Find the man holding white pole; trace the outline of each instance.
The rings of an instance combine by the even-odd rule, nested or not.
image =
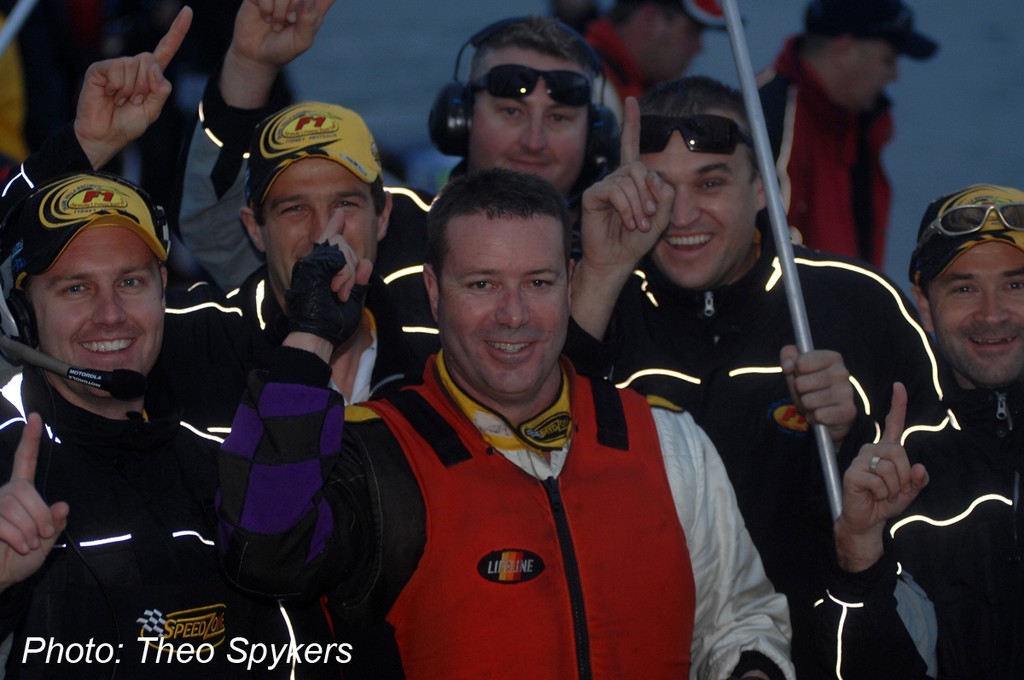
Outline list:
[[[814,658],[811,615],[819,590],[816,586],[817,563],[832,556],[832,518],[811,425],[825,425],[838,453],[840,470],[855,456],[859,444],[876,438],[889,404],[891,383],[899,379],[916,395],[911,422],[931,422],[938,396],[934,359],[908,299],[879,272],[852,261],[794,248],[816,351],[798,352],[774,241],[767,227],[765,187],[756,166],[747,115],[740,93],[708,78],[686,78],[666,83],[645,96],[638,110],[630,102],[623,131],[623,166],[584,195],[583,256],[575,271],[568,353],[581,369],[685,406],[708,432],[722,454],[746,522],[774,586],[789,597],[794,633],[793,657],[800,677],[822,677],[826,671]],[[666,184],[674,190],[666,225],[656,198]]]

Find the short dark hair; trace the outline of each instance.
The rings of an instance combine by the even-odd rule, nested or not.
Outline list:
[[[479,65],[487,54],[496,50],[507,47],[516,47],[532,50],[548,56],[564,59],[578,65],[592,78],[598,75],[599,62],[595,62],[596,58],[593,51],[580,35],[554,17],[531,16],[519,21],[513,21],[491,33],[477,48],[471,63],[471,77],[479,77]]]
[[[714,110],[723,111],[732,115],[745,130],[750,131],[750,125],[742,95],[740,91],[712,78],[704,76],[689,76],[665,82],[648,91],[640,100],[640,109],[642,114],[674,117],[689,116],[708,113]],[[759,174],[756,156],[753,149],[747,145],[750,162],[755,177]]]
[[[443,187],[430,208],[427,219],[428,242],[427,261],[439,278],[450,244],[447,237],[447,225],[456,217],[483,214],[489,219],[511,217],[527,219],[539,216],[551,216],[558,220],[562,228],[562,238],[566,264],[568,266],[571,241],[571,223],[564,197],[546,180],[536,175],[517,172],[501,168],[489,168],[465,174],[453,179]]]

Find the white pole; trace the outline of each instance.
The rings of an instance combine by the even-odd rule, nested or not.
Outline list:
[[[767,198],[768,212],[782,270],[782,276],[797,346],[801,353],[814,350],[800,282],[796,268],[788,223],[780,194],[763,112],[742,26],[742,20],[735,0],[721,0],[748,117],[751,125],[757,159]],[[820,425],[813,426],[833,520],[838,519],[842,506],[841,485],[832,441],[826,426]]]
[[[36,5],[37,0],[19,0],[0,29],[0,57],[4,54],[9,44],[20,29],[22,25]]]

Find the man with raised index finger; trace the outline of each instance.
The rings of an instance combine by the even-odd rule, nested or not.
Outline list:
[[[317,600],[285,606],[232,589],[218,568],[212,510],[217,486],[216,445],[184,422],[169,372],[174,369],[158,362],[164,340],[167,226],[146,193],[126,180],[103,173],[74,173],[44,183],[8,213],[0,233],[0,277],[4,293],[4,330],[60,363],[114,373],[125,370],[139,375],[137,389],[110,391],[31,365],[3,390],[6,418],[0,428],[0,474],[7,482],[0,490],[0,635],[11,640],[6,678],[110,678],[117,670],[129,677],[167,678],[194,677],[334,677],[332,663],[269,663],[247,668],[246,655],[255,644],[287,650],[312,641],[326,645],[332,637]],[[40,416],[47,434],[40,438]]]
[[[594,83],[601,71],[600,59],[580,35],[552,17],[503,18],[476,31],[457,49],[454,78],[441,87],[427,119],[432,142],[444,154],[461,158],[452,175],[496,166],[536,174],[548,180],[560,191],[575,215],[583,189],[609,170],[617,127],[612,112],[602,104]],[[237,15],[234,34],[220,73],[209,80],[183,169],[183,196],[180,220],[183,240],[223,292],[239,286],[248,297],[248,276],[262,264],[263,254],[239,226],[239,209],[250,201],[242,199],[249,133],[260,121],[282,112],[288,102],[275,79],[287,64],[311,45],[326,11],[333,5],[331,0],[299,4],[292,18],[287,15],[294,0],[276,0],[264,3],[242,3]],[[394,300],[403,332],[418,356],[438,351],[437,334],[421,278],[426,246],[426,215],[432,195],[400,186],[386,186],[392,208],[386,236],[381,238],[374,266]],[[461,73],[462,55],[472,52],[468,73]],[[378,140],[387,150],[388,140]]]
[[[1024,669],[1022,534],[1020,518],[1024,402],[1024,190],[978,183],[935,199],[924,212],[909,270],[914,295],[940,354],[947,417],[937,429],[904,428],[898,417],[881,445],[865,446],[844,477],[843,513],[835,526],[837,574],[829,589],[834,598],[821,607],[823,648],[846,678],[902,677],[951,677],[1018,678]],[[931,616],[907,617],[907,602],[892,595],[907,584],[908,574],[926,593],[931,605],[918,610]],[[841,647],[857,649],[861,653],[836,655]]]
[[[721,452],[745,520],[774,586],[788,596],[794,629],[793,656],[800,678],[828,677],[831,672],[815,655],[813,609],[821,593],[807,565],[827,564],[832,548],[830,508],[811,425],[827,426],[843,470],[861,445],[882,431],[876,418],[888,407],[891,383],[901,380],[915,396],[913,422],[936,420],[937,378],[926,335],[912,314],[912,304],[881,273],[856,262],[795,247],[796,261],[815,350],[797,353],[776,247],[766,221],[764,185],[757,168],[741,93],[709,78],[689,77],[663,84],[628,108],[622,138],[623,166],[584,195],[583,256],[574,273],[573,319],[566,351],[582,372],[673,401],[690,411]]]

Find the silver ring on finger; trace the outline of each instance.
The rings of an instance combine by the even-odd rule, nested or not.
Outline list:
[[[868,468],[873,474],[875,472],[878,465],[881,460],[881,456],[876,455],[871,458]]]

